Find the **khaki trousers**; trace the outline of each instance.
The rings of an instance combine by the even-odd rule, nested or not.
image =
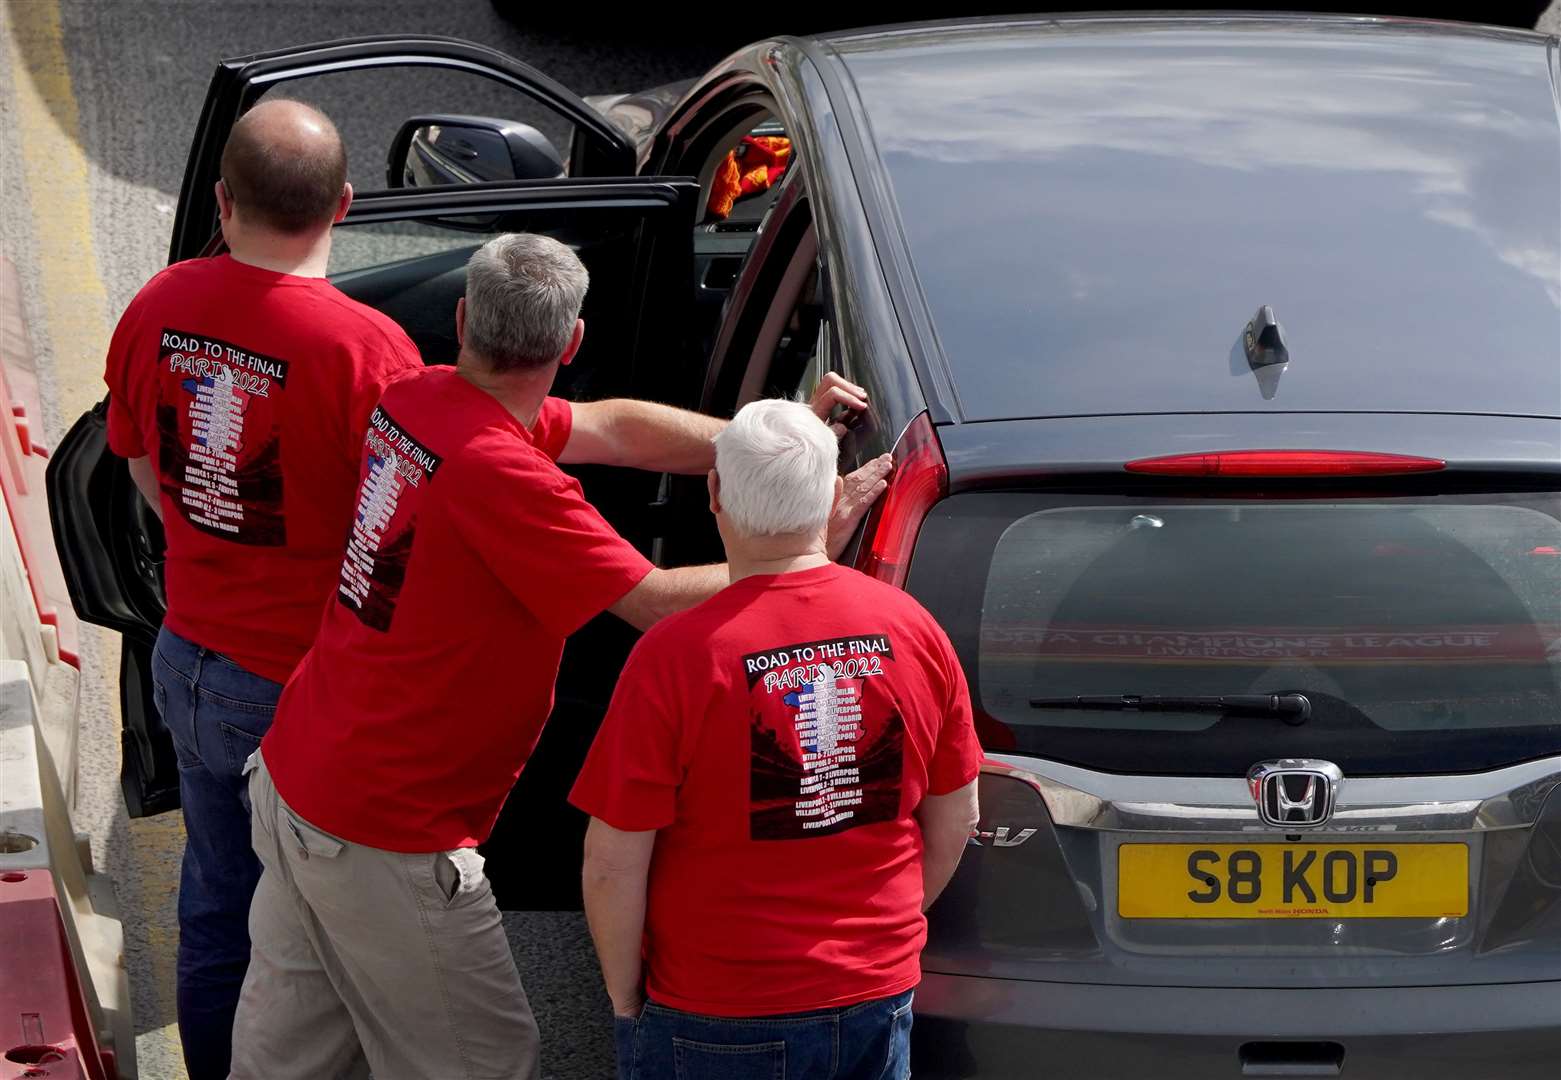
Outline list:
[[[236,1080],[321,1080],[372,1076],[377,1080],[538,1080],[538,1034],[479,855],[472,848],[434,854],[400,854],[347,842],[320,831],[290,810],[277,793],[258,751],[249,762],[253,844],[264,869],[248,917],[253,951],[235,1020],[231,1079]]]

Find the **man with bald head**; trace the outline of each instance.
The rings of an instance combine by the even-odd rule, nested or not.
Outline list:
[[[167,612],[152,663],[155,701],[176,745],[187,839],[179,891],[178,1015],[191,1080],[228,1075],[233,1019],[250,952],[246,913],[261,869],[251,846],[244,764],[268,730],[283,685],[309,646],[339,572],[342,540],[351,527],[360,451],[370,415],[387,383],[422,364],[413,344],[393,320],[346,297],[325,280],[332,226],[344,216],[352,198],[342,140],[326,115],[295,101],[259,103],[236,123],[224,152],[216,192],[226,253],[172,265],[154,277],[131,302],[114,333],[107,361],[109,447],[128,461],[132,477],[165,524]]]

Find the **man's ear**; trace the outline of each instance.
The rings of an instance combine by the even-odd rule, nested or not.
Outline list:
[[[559,361],[560,366],[567,366],[572,362],[581,345],[585,328],[584,320],[577,318],[573,333],[570,341],[561,355]]]
[[[714,515],[719,515],[722,509],[719,498],[720,483],[718,474],[714,468],[707,472],[707,488],[710,499],[709,510]]]
[[[215,185],[215,193],[219,209],[220,220],[224,223],[229,222],[232,218],[234,207],[225,179],[219,179]]]
[[[466,298],[463,296],[458,299],[455,315],[456,337],[459,346],[464,344],[464,328],[466,309]]]
[[[333,221],[339,223],[345,218],[353,199],[354,192],[351,184],[348,182],[343,184],[343,189],[339,201],[338,208]]]
[[[843,493],[843,477],[837,475],[832,503],[832,507],[838,505]]]

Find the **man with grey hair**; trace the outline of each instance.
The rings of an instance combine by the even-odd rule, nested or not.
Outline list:
[[[575,404],[547,395],[560,365],[573,361],[585,331],[579,314],[589,278],[571,249],[547,237],[512,233],[492,240],[472,257],[455,324],[462,345],[455,368],[428,368],[390,386],[368,422],[355,515],[336,589],[315,642],[279,702],[276,722],[252,762],[253,842],[264,869],[251,911],[252,957],[234,1030],[233,1077],[272,1080],[326,1076],[536,1078],[538,1035],[476,846],[486,839],[550,712],[564,639],[600,612],[610,611],[641,629],[711,596],[727,582],[725,566],[657,570],[605,522],[557,463],[604,463],[695,473],[709,469],[722,421],[634,400]],[[881,459],[855,475],[830,532],[837,552],[883,485],[889,462]],[[813,400],[822,415],[838,403],[866,406],[858,388],[835,378]]]
[[[981,759],[965,680],[952,646],[933,618],[903,591],[831,562],[826,522],[840,493],[834,436],[806,406],[781,400],[748,404],[718,436],[709,493],[729,561],[730,585],[713,598],[650,629],[632,652],[570,801],[590,815],[583,880],[587,915],[617,1019],[619,1080],[749,1076],[873,1080],[908,1078],[911,1002],[926,932],[924,912],[950,880],[977,819],[976,779]]]

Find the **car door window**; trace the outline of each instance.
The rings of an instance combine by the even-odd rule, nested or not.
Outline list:
[[[753,255],[764,263],[745,268],[744,277],[753,287],[726,311],[720,344],[721,355],[713,356],[708,380],[711,410],[725,415],[763,397],[788,397],[807,393],[830,367],[835,351],[827,268],[821,254],[805,192],[793,192],[783,219],[775,224],[780,234],[773,244]]]
[[[459,115],[510,121],[530,127],[551,143],[561,158],[567,158],[575,125],[550,107],[482,75],[430,67],[390,68],[328,72],[289,80],[268,91],[262,101],[274,97],[300,101],[320,109],[336,123],[347,152],[349,182],[360,192],[403,186],[402,177],[387,177],[387,157],[406,120],[418,116]],[[468,140],[445,148],[439,159],[453,166],[475,165],[470,182],[514,177],[481,175],[482,148]],[[458,183],[457,174],[447,169],[420,170],[416,186],[446,186]],[[427,149],[437,154],[437,145]]]
[[[408,197],[396,195],[371,196],[356,203],[345,221],[335,227],[328,276],[342,292],[393,317],[418,346],[426,364],[453,363],[456,357],[455,306],[465,292],[467,260],[484,243],[498,233],[520,231],[546,234],[572,247],[592,276],[582,313],[588,329],[575,362],[560,369],[553,392],[576,400],[634,394],[635,358],[642,344],[663,339],[665,326],[687,319],[687,285],[684,277],[680,294],[669,281],[643,282],[636,272],[643,210],[594,207],[588,212],[566,205],[550,205],[547,189],[520,187],[514,207],[481,213],[379,213],[380,205],[396,206]],[[692,208],[692,186],[683,180],[675,185],[683,201],[676,214],[681,221]],[[551,198],[564,201],[579,181],[559,181]],[[638,306],[638,301],[642,285],[658,297],[655,305]],[[621,186],[652,190],[658,185],[637,181]],[[426,198],[437,200],[440,193],[428,191]]]
[[[816,234],[810,226],[805,233],[771,300],[741,384],[735,408],[765,397],[791,397],[808,393],[830,367],[832,351],[830,341],[831,331],[823,267],[819,260]]]
[[[236,120],[267,95],[300,100],[323,109],[337,125],[346,146],[349,178],[358,194],[405,186],[466,188],[498,179],[551,179],[564,172],[572,176],[631,176],[636,170],[636,151],[626,135],[577,95],[524,62],[482,45],[448,38],[390,36],[313,44],[221,61],[214,73],[191,145],[170,247],[170,262],[209,252],[218,217],[213,189],[219,177],[222,149]]]
[[[725,222],[727,232],[754,231],[773,200],[780,182],[793,165],[792,140],[779,120],[770,115],[766,115],[732,140],[720,144],[717,152],[708,159],[700,173],[701,189],[704,196],[704,222],[708,227]]]
[[[453,364],[458,348],[454,322],[455,303],[464,295],[466,262],[490,234],[441,224],[437,219],[359,223],[346,222],[335,227],[327,276],[345,293],[384,312],[399,323],[416,344],[425,364]]]
[[[771,113],[744,110],[738,120],[721,129],[686,167],[699,178],[701,219],[695,229],[694,246],[699,307],[697,336],[703,356],[711,355],[722,311],[769,209],[774,204],[786,175],[795,168],[791,140],[782,124]]]
[[[333,280],[349,275],[386,268],[396,263],[418,259],[457,249],[474,248],[483,242],[483,232],[436,220],[414,220],[410,221],[345,222],[337,226],[333,234],[327,273]]]

